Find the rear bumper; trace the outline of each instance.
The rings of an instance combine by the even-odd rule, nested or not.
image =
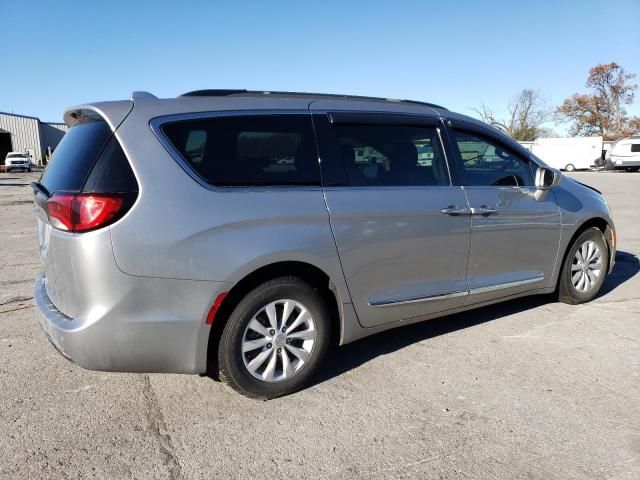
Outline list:
[[[73,320],[60,312],[51,302],[47,295],[44,280],[44,274],[40,274],[36,281],[34,296],[35,305],[38,316],[39,323],[52,345],[66,358],[73,361],[69,354],[64,349],[62,345],[63,336],[69,329]]]
[[[50,341],[61,354],[79,366],[92,370],[128,372],[200,373],[206,372],[206,359],[210,327],[205,322],[208,307],[215,297],[217,288],[212,289],[207,281],[195,286],[189,281],[165,281],[149,278],[131,277],[127,288],[130,294],[122,296],[115,306],[107,307],[97,305],[84,314],[71,318],[60,311],[52,302],[46,291],[46,278],[43,272],[36,280],[34,298],[39,323]],[[186,304],[200,303],[201,314],[193,315]],[[182,309],[176,299],[181,296],[183,300]]]

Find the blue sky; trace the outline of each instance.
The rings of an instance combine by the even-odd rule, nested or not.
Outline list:
[[[366,2],[329,1],[318,2],[92,1],[42,1],[0,0],[2,63],[0,70],[0,110],[36,116],[47,121],[60,121],[64,108],[88,101],[128,98],[131,90],[146,90],[165,98],[198,88],[238,88],[359,94],[430,101],[469,115],[482,102],[503,113],[510,97],[524,88],[539,89],[554,106],[576,91],[583,91],[588,69],[598,63],[617,61],[631,72],[640,74],[640,0],[507,2],[490,0],[445,2],[410,1]],[[640,116],[640,97],[629,111]]]

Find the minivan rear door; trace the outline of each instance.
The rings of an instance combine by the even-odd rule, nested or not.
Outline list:
[[[325,195],[332,229],[347,283],[360,323],[369,327],[421,317],[461,306],[467,293],[466,271],[470,244],[470,221],[468,205],[463,190],[452,182],[440,133],[441,125],[436,117],[374,113],[336,112],[313,111],[319,147]]]
[[[79,313],[83,298],[87,297],[85,290],[91,287],[81,281],[77,273],[80,266],[76,264],[81,256],[75,255],[78,249],[86,249],[88,244],[81,240],[87,234],[92,240],[92,248],[101,245],[109,250],[108,254],[112,256],[110,236],[105,228],[100,232],[82,233],[76,228],[82,225],[76,221],[71,228],[68,219],[79,220],[87,210],[81,212],[76,208],[81,204],[72,199],[83,197],[91,202],[92,212],[99,211],[99,200],[103,193],[120,200],[120,211],[124,212],[137,197],[138,185],[124,153],[108,121],[96,112],[85,110],[78,114],[78,120],[72,124],[55,150],[39,182],[34,182],[34,205],[37,216],[37,233],[40,256],[43,266],[47,294],[54,305],[64,314],[73,318]],[[99,221],[94,227],[101,228]]]

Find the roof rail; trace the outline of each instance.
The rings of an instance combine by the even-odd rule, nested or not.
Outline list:
[[[180,97],[190,97],[213,96],[226,96],[238,94],[249,93],[246,89],[206,89],[202,90],[191,91],[178,96]]]
[[[432,103],[413,100],[397,99],[377,97],[337,94],[302,92],[276,91],[252,91],[244,89],[206,89],[187,92],[178,97],[198,97],[242,95],[242,94],[253,95],[265,95],[300,96],[340,99],[347,99],[373,101],[404,103],[420,105],[446,110],[445,107]]]
[[[146,91],[133,91],[131,94],[130,99],[133,101],[137,100],[150,99],[156,99],[158,98],[154,95]]]
[[[437,108],[443,110],[448,110],[447,108],[440,105],[428,102],[407,99],[403,99],[399,101],[403,103],[404,103],[420,105],[428,106],[433,108]]]

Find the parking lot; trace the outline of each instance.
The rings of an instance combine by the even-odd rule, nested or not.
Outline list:
[[[50,346],[35,319],[32,286],[40,267],[35,238],[35,221],[28,184],[38,173],[0,174],[0,478],[293,478],[517,478],[566,479],[640,478],[640,274],[640,173],[573,173],[574,177],[603,191],[611,207],[618,231],[618,255],[614,274],[608,277],[601,296],[589,304],[573,306],[551,302],[547,297],[526,298],[395,330],[337,349],[313,385],[300,393],[267,402],[248,400],[210,378],[197,376],[120,374],[86,371],[65,360]]]

